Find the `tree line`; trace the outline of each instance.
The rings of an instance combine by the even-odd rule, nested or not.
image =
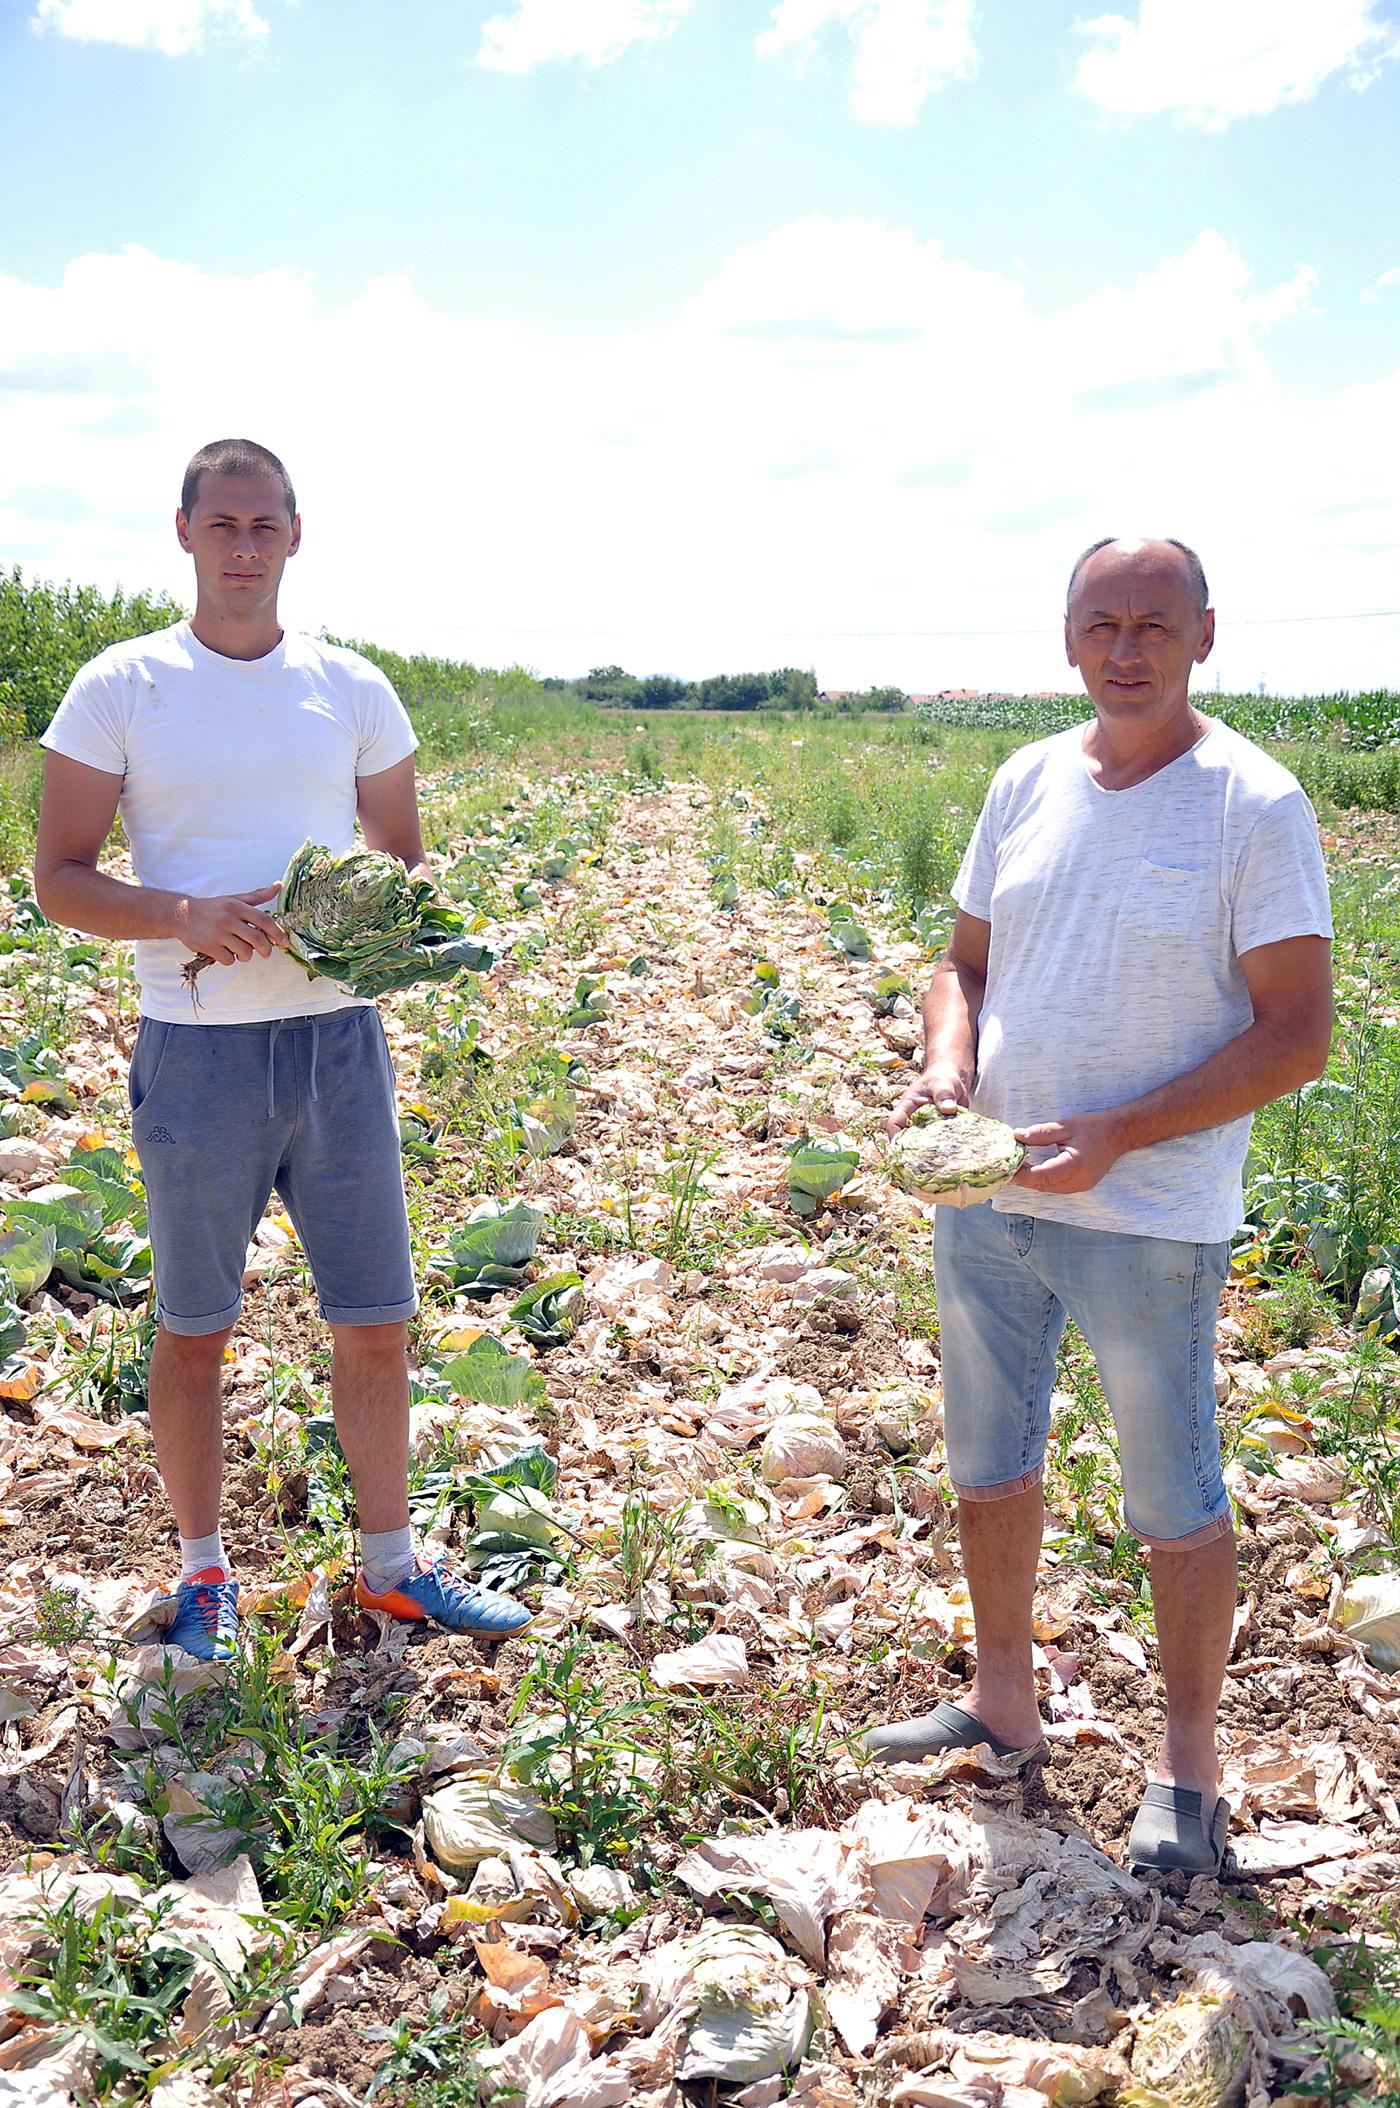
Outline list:
[[[45,729],[76,670],[110,644],[169,625],[185,611],[166,595],[117,591],[107,596],[94,587],[27,581],[17,565],[8,571],[0,568],[0,739],[13,740],[36,736]]]
[[[187,610],[167,595],[42,582],[26,578],[17,565],[0,571],[0,743],[32,739],[44,730],[77,669],[108,646],[177,622]],[[861,694],[822,695],[814,671],[786,666],[770,672],[719,673],[693,682],[663,674],[637,676],[616,665],[596,668],[581,677],[535,679],[517,669],[519,681],[599,707],[637,710],[762,711],[883,711],[903,709],[907,699],[898,688],[873,688]],[[383,669],[410,708],[444,701],[478,683],[484,671],[469,663],[421,654],[406,655],[367,641],[327,637],[330,643],[348,643]]]
[[[667,674],[633,675],[618,665],[593,668],[588,674],[571,680],[549,677],[540,683],[547,690],[573,693],[583,700],[605,707],[648,710],[675,709],[709,711],[801,710],[830,709],[834,704],[854,710],[895,710],[904,708],[907,699],[899,688],[873,688],[863,693],[831,698],[821,693],[814,670],[785,667],[773,671],[713,675],[692,682]]]

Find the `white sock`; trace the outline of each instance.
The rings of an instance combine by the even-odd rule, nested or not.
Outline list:
[[[179,1538],[181,1557],[181,1581],[187,1581],[211,1567],[218,1567],[227,1575],[229,1570],[220,1528],[216,1527],[214,1531],[204,1536],[189,1539]]]
[[[362,1565],[367,1585],[372,1593],[383,1594],[396,1587],[415,1570],[416,1558],[411,1524],[399,1529],[376,1533],[361,1532],[359,1538]]]

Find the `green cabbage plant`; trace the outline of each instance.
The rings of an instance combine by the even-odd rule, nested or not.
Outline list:
[[[508,1314],[508,1322],[539,1350],[565,1344],[577,1329],[583,1313],[583,1286],[577,1271],[568,1270],[548,1275],[530,1286],[513,1305]]]
[[[834,948],[852,958],[865,959],[870,957],[872,948],[869,933],[857,919],[854,911],[847,903],[828,908],[829,939]]]
[[[13,1046],[0,1046],[0,1097],[19,1100],[23,1103],[49,1105],[61,1112],[73,1112],[77,1102],[72,1084],[64,1072],[61,1054],[35,1034],[21,1037]]]
[[[439,1373],[450,1394],[466,1403],[482,1403],[500,1411],[512,1411],[521,1406],[530,1409],[547,1402],[546,1386],[527,1355],[512,1353],[498,1338],[488,1333],[476,1338],[468,1350],[443,1365]]]
[[[790,1204],[799,1215],[813,1215],[821,1203],[834,1197],[858,1169],[859,1154],[851,1145],[839,1146],[802,1139],[791,1145],[788,1160],[788,1183]]]
[[[466,1481],[476,1506],[475,1526],[461,1548],[465,1565],[490,1586],[509,1591],[534,1578],[553,1579],[562,1573],[578,1518],[555,1510],[550,1499],[555,1480],[555,1465],[544,1451],[533,1448],[521,1451],[488,1473],[470,1475]]]
[[[567,1083],[561,1082],[535,1098],[514,1102],[511,1113],[510,1134],[515,1147],[532,1158],[552,1156],[560,1152],[572,1136],[576,1126],[576,1098]]]
[[[1,1264],[19,1295],[34,1294],[54,1272],[80,1292],[115,1302],[147,1289],[152,1262],[142,1193],[126,1184],[121,1153],[107,1147],[74,1159],[63,1167],[62,1182],[47,1189],[47,1198],[16,1199],[4,1211]]]
[[[505,1203],[490,1199],[481,1203],[449,1235],[448,1247],[434,1254],[430,1264],[452,1287],[469,1295],[487,1297],[502,1289],[523,1287],[526,1278],[525,1267],[533,1255],[550,1211],[524,1198]]]

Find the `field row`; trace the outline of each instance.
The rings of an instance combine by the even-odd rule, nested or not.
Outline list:
[[[1400,1990],[1380,1908],[1395,1884],[1400,1686],[1382,1663],[1400,1492],[1396,1358],[1348,1322],[1392,1223],[1380,1165],[1393,984],[1379,937],[1392,868],[1352,860],[1346,994],[1336,1081],[1268,1122],[1259,1173],[1279,1205],[1241,1254],[1216,1370],[1247,1582],[1222,1719],[1239,1870],[1227,1884],[1139,1881],[1118,1863],[1162,1715],[1145,1565],[1122,1520],[1111,1424],[1083,1343],[1067,1343],[1056,1396],[1036,1634],[1046,1747],[1027,1772],[970,1757],[881,1772],[861,1759],[859,1729],[966,1690],[973,1637],[943,1460],[929,1220],[879,1173],[877,1136],[919,1046],[915,1004],[991,754],[975,744],[876,752],[670,729],[629,732],[624,757],[543,774],[523,741],[434,781],[427,819],[442,883],[504,947],[489,978],[383,1005],[400,1084],[404,1162],[424,1309],[414,1328],[413,1503],[428,1541],[534,1607],[532,1630],[497,1649],[390,1628],[345,1603],[354,1524],[301,1250],[275,1207],[257,1233],[226,1388],[227,1533],[254,1618],[244,1661],[213,1675],[164,1655],[158,1641],[172,1542],[143,1419],[148,1252],[121,1090],[135,1012],[126,962],[43,926],[17,886],[0,976],[15,1099],[0,1159],[14,1305],[0,1429],[0,1782],[13,1850],[0,1895],[19,1983],[0,2063],[86,2097],[180,2100],[360,2100],[454,2108],[516,2088],[526,2104],[795,2099],[808,2102],[1113,2100],[1160,2067],[1161,2035],[1223,1996],[1232,2027],[1209,2046],[1276,2098],[1320,2055],[1333,2100],[1365,2097],[1387,2051],[1378,2022],[1349,2046],[1332,2024]]]

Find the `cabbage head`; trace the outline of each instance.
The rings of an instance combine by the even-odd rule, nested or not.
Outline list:
[[[1131,2060],[1133,2083],[1122,2096],[1129,2108],[1225,2108],[1239,2099],[1244,2090],[1250,2060],[1251,2036],[1231,2001],[1200,1993],[1189,1993],[1154,2013],[1138,2028]]]
[[[763,1481],[777,1485],[788,1479],[840,1474],[850,1461],[845,1443],[832,1419],[821,1413],[797,1413],[782,1416],[772,1424],[762,1443],[760,1465]]]
[[[547,1093],[530,1100],[515,1102],[512,1111],[511,1135],[517,1138],[516,1147],[535,1159],[559,1154],[574,1132],[576,1123],[576,1100],[567,1083],[560,1083]]]
[[[491,948],[469,933],[466,917],[440,898],[428,878],[411,878],[401,862],[386,853],[357,846],[340,857],[307,840],[290,859],[273,912],[289,936],[289,952],[311,977],[328,977],[361,997],[373,997],[423,981],[442,981],[468,970],[479,971],[493,963]]]
[[[447,1249],[434,1255],[434,1264],[454,1286],[471,1296],[489,1296],[501,1289],[523,1287],[526,1278],[525,1267],[533,1255],[541,1233],[549,1218],[548,1208],[521,1198],[504,1204],[493,1199],[482,1202],[450,1233]]]
[[[546,1349],[567,1343],[577,1329],[583,1315],[584,1293],[581,1278],[573,1269],[548,1275],[527,1288],[512,1306],[507,1321],[538,1349]]]
[[[1387,1672],[1400,1671],[1400,1572],[1390,1571],[1354,1579],[1343,1591],[1337,1605],[1337,1622],[1362,1646],[1373,1665]]]
[[[1012,1179],[1026,1153],[1007,1124],[961,1108],[949,1117],[930,1110],[917,1113],[912,1121],[896,1135],[886,1151],[885,1168],[895,1183],[918,1198],[961,1207],[988,1200]]]
[[[470,1872],[488,1857],[507,1858],[525,1844],[552,1853],[556,1843],[553,1821],[539,1797],[529,1789],[481,1774],[456,1776],[423,1798],[422,1813],[426,1843],[438,1863],[459,1874]]]
[[[791,1146],[788,1158],[788,1183],[790,1204],[799,1215],[815,1214],[819,1204],[834,1197],[856,1172],[860,1157],[855,1148],[802,1139]]]
[[[473,1548],[480,1551],[516,1550],[528,1547],[549,1551],[566,1544],[567,1534],[556,1521],[547,1495],[531,1485],[520,1485],[493,1492],[478,1503]]]
[[[781,1944],[760,1929],[721,1921],[706,1927],[686,1944],[689,1982],[682,1988],[686,2001],[694,2008],[675,2075],[685,2084],[708,2078],[732,2085],[753,2082],[795,2069],[802,2061],[817,2019],[809,1992],[793,1979],[797,1973]]]

